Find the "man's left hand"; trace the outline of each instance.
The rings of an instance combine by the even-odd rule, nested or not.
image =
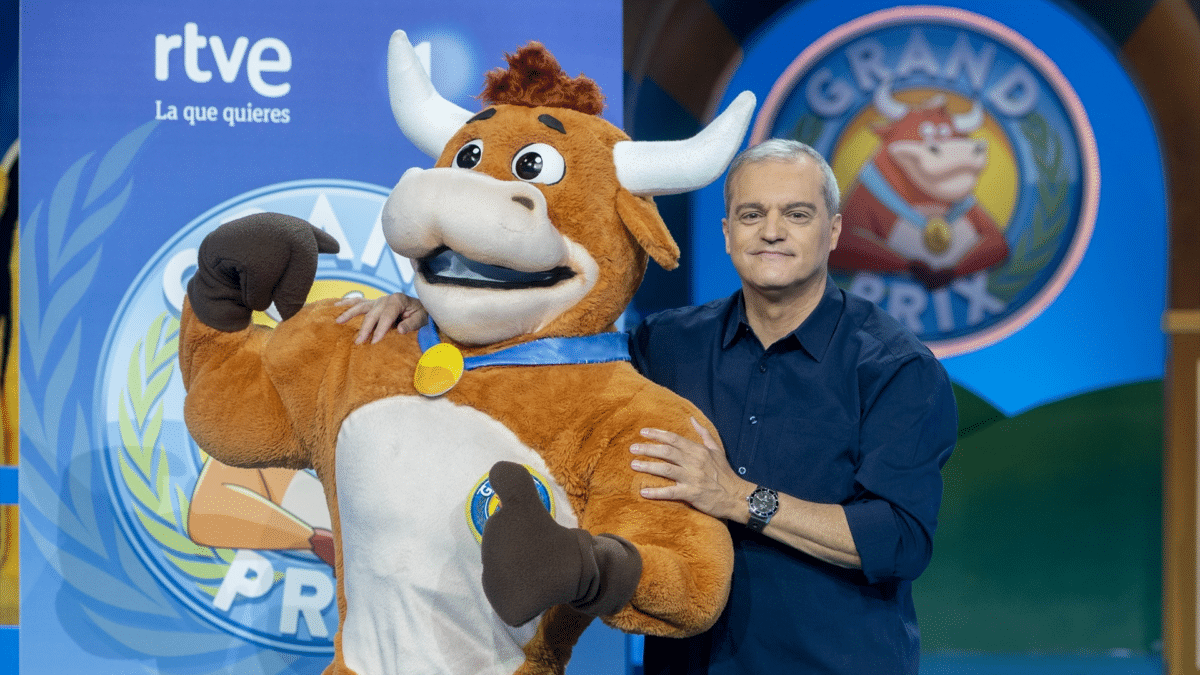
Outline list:
[[[632,460],[631,465],[634,470],[675,481],[675,485],[641,489],[641,495],[649,499],[685,501],[701,512],[714,517],[745,522],[747,512],[745,499],[753,490],[755,486],[737,476],[729,464],[720,443],[694,419],[689,419],[699,434],[702,444],[668,431],[657,429],[643,429],[640,434],[654,443],[637,443],[630,446],[631,453],[663,461]]]

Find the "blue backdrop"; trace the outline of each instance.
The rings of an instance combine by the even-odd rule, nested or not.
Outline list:
[[[175,366],[178,306],[200,236],[224,220],[254,210],[277,210],[312,219],[343,239],[344,255],[322,262],[321,278],[380,292],[406,288],[412,273],[382,246],[375,221],[383,198],[407,167],[433,164],[401,135],[392,117],[385,81],[387,41],[394,29],[405,29],[413,43],[430,42],[432,80],[446,98],[475,111],[484,71],[505,65],[502,56],[531,40],[543,41],[571,76],[582,72],[598,82],[611,103],[604,116],[621,123],[620,3],[614,0],[563,5],[547,0],[508,2],[461,0],[451,4],[358,0],[346,3],[217,1],[173,3],[131,1],[101,3],[33,2],[22,5],[21,108],[22,337],[21,424],[22,601],[20,667],[22,673],[124,673],[141,669],[164,673],[319,673],[328,662],[337,607],[327,604],[288,627],[289,598],[278,589],[290,578],[304,579],[310,592],[331,585],[328,569],[306,553],[262,552],[275,576],[269,592],[253,600],[221,593],[236,552],[195,545],[186,535],[188,508],[203,456],[182,427],[182,390]],[[625,668],[622,637],[600,626],[587,633],[571,672],[614,672]]]

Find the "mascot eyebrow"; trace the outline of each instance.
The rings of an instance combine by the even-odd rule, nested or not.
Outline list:
[[[538,121],[539,121],[548,127],[561,133],[566,134],[565,129],[561,121],[548,114],[543,114],[538,116]]]
[[[542,114],[537,117],[539,122],[552,129],[561,133],[566,134],[565,127],[561,121],[549,114]],[[472,117],[463,124],[468,124],[478,121],[483,121],[489,119],[495,115],[497,111],[495,108],[489,108],[484,110]]]
[[[467,120],[464,124],[469,124],[473,122],[486,120],[489,119],[495,115],[497,111],[495,108],[489,108],[484,110]]]

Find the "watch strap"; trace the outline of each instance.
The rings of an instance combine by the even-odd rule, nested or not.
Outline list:
[[[769,519],[764,519],[751,513],[746,526],[752,531],[758,533],[762,533],[764,529],[769,522]]]

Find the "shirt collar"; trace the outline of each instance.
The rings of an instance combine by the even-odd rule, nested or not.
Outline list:
[[[823,295],[814,311],[783,341],[793,337],[809,356],[818,362],[822,361],[840,319],[844,305],[843,291],[839,288],[831,277],[827,276]],[[729,313],[726,318],[722,343],[722,348],[728,348],[742,336],[752,334],[747,318],[743,293],[740,289],[736,294]]]

